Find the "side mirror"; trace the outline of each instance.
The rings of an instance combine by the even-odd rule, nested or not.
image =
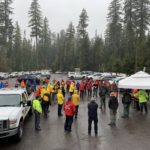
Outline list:
[[[32,106],[31,101],[27,101],[27,106],[31,106],[31,104]]]

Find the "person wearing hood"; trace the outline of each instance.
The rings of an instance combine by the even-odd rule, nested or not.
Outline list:
[[[79,105],[80,99],[80,97],[78,93],[78,90],[75,90],[73,95],[72,96],[72,101],[75,106],[76,110],[75,114],[75,118],[77,118],[78,114]]]
[[[123,94],[122,100],[123,106],[123,113],[122,118],[128,118],[129,116],[129,111],[130,105],[132,101],[131,95],[127,89]]]
[[[64,101],[64,97],[61,90],[59,88],[57,96],[58,110],[58,116],[62,116],[62,108]]]
[[[64,130],[70,132],[71,132],[71,129],[73,121],[73,117],[75,113],[75,106],[71,100],[71,98],[70,96],[66,102],[65,101],[64,107],[64,111],[66,118],[66,120],[64,126]]]
[[[97,113],[98,105],[95,100],[97,99],[94,97],[92,97],[90,103],[88,103],[88,134],[91,135],[91,127],[93,120],[94,122],[94,129],[96,137],[98,133],[98,127],[97,123],[98,125],[98,120]]]
[[[110,99],[109,100],[108,105],[110,112],[110,123],[107,125],[113,126],[114,125],[115,127],[116,123],[116,118],[118,106],[119,104],[118,105],[118,101],[117,97],[116,97],[114,92],[113,91],[110,95]]]
[[[145,109],[145,113],[148,113],[147,104],[148,99],[148,95],[146,91],[141,89],[142,90],[140,90],[136,93],[133,95],[139,99],[140,108],[141,114],[143,111],[143,107]]]
[[[73,95],[75,88],[75,83],[73,81],[70,86],[69,92],[71,96]]]

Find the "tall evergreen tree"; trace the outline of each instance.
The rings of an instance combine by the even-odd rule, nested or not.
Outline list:
[[[0,2],[0,44],[6,44],[6,42],[10,41],[8,40],[12,38],[13,28],[11,16],[13,14],[11,5],[13,2],[13,0],[4,0]]]
[[[64,65],[65,66],[64,70],[68,71],[69,70],[73,70],[75,67],[75,58],[76,60],[75,53],[75,30],[73,25],[72,22],[69,24],[69,26],[66,31],[65,50],[64,55],[65,59],[64,62],[65,60]]]
[[[137,33],[140,38],[140,40],[143,40],[145,36],[145,34],[149,27],[150,23],[150,0],[135,0],[135,4],[134,8],[135,14],[135,19],[136,29]]]
[[[114,0],[110,3],[109,10],[109,11],[107,19],[108,19],[107,34],[106,38],[108,42],[109,47],[112,51],[113,53],[117,53],[120,51],[118,51],[120,47],[121,41],[122,23],[121,25],[122,18],[121,20],[121,16],[122,14],[121,9],[121,5],[120,0]]]
[[[51,40],[51,32],[49,26],[48,19],[45,17],[44,19],[43,26],[41,34],[40,47],[39,56],[38,56],[40,61],[42,62],[39,64],[43,65],[40,67],[43,67],[48,68],[48,67],[50,63],[50,56]]]
[[[36,45],[37,47],[38,39],[41,35],[42,25],[42,16],[39,3],[38,4],[38,0],[33,0],[31,4],[31,5],[30,9],[28,13],[30,18],[29,23],[29,27],[31,27],[31,37],[35,37],[36,43]]]
[[[86,30],[88,26],[88,18],[89,18],[85,9],[83,9],[80,16],[79,21],[79,23],[77,27],[77,36],[78,40],[77,38],[78,45],[77,47],[79,51],[78,55],[79,54],[76,59],[78,59],[79,65],[81,68],[82,69],[88,69],[89,63],[89,53],[90,45],[89,38],[88,34]]]
[[[20,27],[19,26],[17,21],[15,27],[14,31],[13,44],[13,53],[12,58],[13,56],[12,63],[13,70],[17,70],[18,71],[22,70],[22,40]]]

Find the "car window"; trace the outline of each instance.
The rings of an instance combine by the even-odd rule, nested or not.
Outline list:
[[[27,100],[26,97],[25,93],[23,93],[22,96],[22,101],[25,102]]]

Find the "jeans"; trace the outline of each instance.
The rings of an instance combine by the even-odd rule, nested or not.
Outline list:
[[[101,96],[100,99],[100,108],[104,107],[105,110],[106,107],[106,105],[105,102],[106,104],[105,99],[106,99],[105,96]]]
[[[129,110],[130,104],[123,104],[123,116],[128,117],[129,115]]]
[[[75,118],[77,118],[78,114],[79,105],[77,105],[76,107],[75,105],[75,110],[76,110],[75,114]]]
[[[62,112],[61,114],[62,111],[62,108],[63,104],[58,104],[58,116],[62,116]]]
[[[91,128],[93,120],[94,122],[94,129],[96,135],[98,132],[98,128],[97,124],[98,122],[98,118],[96,117],[92,118],[94,117],[89,117],[88,120],[88,133],[91,134],[91,130],[92,126]]]
[[[140,111],[143,112],[143,108],[144,108],[146,113],[148,113],[147,104],[147,102],[143,102],[145,103],[140,103]]]
[[[66,118],[64,128],[65,131],[71,131],[71,129],[73,121],[73,116],[67,116],[66,114]]]
[[[35,116],[35,129],[41,128],[40,127],[40,113],[35,110],[34,112]]]
[[[116,124],[116,116],[117,112],[111,109],[110,110],[110,123],[112,124]]]

